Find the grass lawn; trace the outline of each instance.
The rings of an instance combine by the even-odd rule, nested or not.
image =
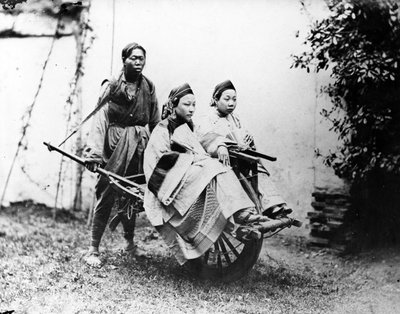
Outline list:
[[[89,268],[82,263],[81,257],[89,242],[89,232],[84,220],[63,215],[55,223],[48,208],[33,205],[28,207],[14,206],[0,212],[0,313],[13,310],[17,313],[320,313],[333,312],[342,313],[356,305],[356,309],[368,309],[368,294],[373,291],[382,291],[382,297],[372,305],[372,310],[379,300],[390,310],[398,304],[391,303],[391,292],[395,298],[400,289],[400,271],[390,273],[392,262],[400,262],[396,254],[387,260],[384,271],[380,268],[381,276],[375,278],[370,254],[364,259],[338,257],[329,251],[309,249],[302,238],[279,235],[265,242],[262,254],[254,269],[244,278],[232,284],[197,280],[184,266],[179,266],[163,244],[156,236],[144,217],[139,219],[135,237],[139,243],[150,254],[148,259],[136,259],[121,252],[118,247],[122,239],[122,231],[118,227],[115,233],[106,232],[102,248],[102,257],[105,263],[101,269]],[[357,305],[359,297],[367,301]],[[389,297],[389,303],[384,299]]]

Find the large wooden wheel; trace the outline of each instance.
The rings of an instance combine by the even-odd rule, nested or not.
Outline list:
[[[231,282],[239,279],[248,273],[257,261],[263,244],[263,238],[248,240],[240,240],[228,233],[223,232],[212,248],[199,258],[194,260],[189,260],[187,263],[189,268],[194,274],[203,279],[217,280],[224,282]],[[255,205],[258,212],[261,213],[261,208],[259,200],[256,193],[248,180],[240,173],[239,178],[243,187]]]
[[[214,249],[209,250],[206,254],[197,259],[188,261],[188,266],[191,271],[199,277],[203,279],[207,279],[216,280],[224,282],[229,282],[237,280],[247,274],[249,270],[253,267],[257,260],[262,246],[263,239],[255,240],[244,242],[238,240],[227,233],[223,233],[216,243],[214,245]]]

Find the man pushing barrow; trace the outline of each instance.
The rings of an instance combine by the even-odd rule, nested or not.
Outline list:
[[[146,62],[146,51],[143,46],[133,42],[129,44],[122,50],[121,55],[123,66],[118,76],[102,81],[102,91],[95,109],[81,123],[60,145],[73,135],[83,123],[92,118],[92,127],[83,154],[85,158],[84,164],[87,169],[94,172],[100,167],[120,176],[136,175],[142,173],[143,152],[146,147],[151,132],[160,119],[154,83],[142,74]],[[119,204],[121,200],[110,186],[108,177],[100,176],[95,186],[96,202],[93,212],[90,247],[84,257],[84,261],[91,267],[100,267],[102,263],[99,254],[99,246],[113,207],[126,207],[128,204]],[[122,224],[124,229],[125,251],[137,256],[142,256],[146,253],[135,245],[133,240],[134,230],[134,215],[130,215],[128,220],[123,217]]]

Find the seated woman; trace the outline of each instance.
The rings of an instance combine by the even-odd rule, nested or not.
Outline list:
[[[232,144],[240,149],[256,149],[253,137],[243,128],[238,117],[233,112],[236,107],[236,90],[231,81],[227,80],[217,85],[214,90],[212,97],[211,107],[212,109],[208,115],[199,121],[196,130],[197,135],[208,153],[212,155],[215,148],[216,143],[225,142],[228,146]],[[263,213],[271,218],[279,218],[292,212],[282,197],[277,191],[269,176],[268,172],[261,163],[259,166],[259,190],[261,194],[261,204],[264,210]],[[229,155],[227,149],[218,155],[218,158],[225,163],[229,163]]]
[[[193,132],[192,116],[195,110],[195,98],[193,92],[188,84],[184,84],[171,91],[168,101],[164,106],[162,120],[154,129],[144,154],[144,169],[147,185],[144,200],[144,208],[149,219],[169,246],[181,265],[189,259],[195,259],[204,254],[213,244],[224,230],[232,231],[235,223],[242,224],[268,220],[267,217],[257,214],[252,202],[244,191],[232,170],[208,155],[200,144]],[[216,155],[222,149],[216,146]]]

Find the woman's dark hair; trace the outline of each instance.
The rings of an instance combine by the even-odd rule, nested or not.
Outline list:
[[[214,89],[213,96],[212,94],[211,106],[215,106],[217,101],[219,100],[223,92],[226,90],[232,89],[236,91],[236,90],[233,84],[230,80],[227,80],[223,82],[216,85]]]

